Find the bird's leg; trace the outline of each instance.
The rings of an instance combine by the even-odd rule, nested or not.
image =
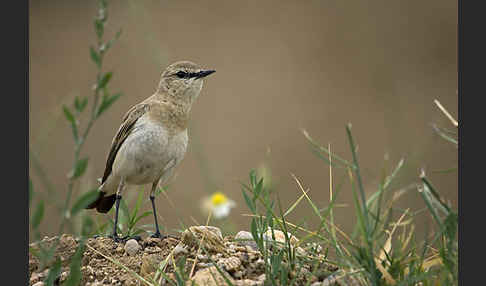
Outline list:
[[[110,237],[116,242],[118,242],[122,240],[122,238],[118,237],[117,233],[117,229],[118,219],[119,209],[120,201],[122,197],[121,193],[122,193],[125,183],[125,182],[124,178],[122,178],[119,184],[116,195],[116,203],[115,208],[116,206],[115,213],[115,219],[113,232],[111,236]]]
[[[154,220],[155,220],[156,232],[150,237],[158,238],[162,239],[166,237],[165,235],[161,235],[161,232],[160,234],[158,223],[156,211],[154,200],[155,200],[155,191],[158,184],[158,180],[153,183],[152,188],[150,195],[150,198],[153,210]]]

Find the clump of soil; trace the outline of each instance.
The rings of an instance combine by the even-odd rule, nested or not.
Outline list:
[[[239,232],[236,237],[228,236],[223,238],[219,229],[215,227],[205,226],[192,226],[179,237],[170,236],[162,239],[148,237],[143,239],[115,242],[111,238],[103,237],[90,238],[86,240],[86,246],[81,265],[81,285],[148,285],[143,280],[156,285],[170,285],[165,278],[175,279],[174,265],[180,265],[181,260],[185,258],[184,274],[198,285],[226,285],[226,279],[235,285],[244,286],[265,285],[265,263],[261,254],[256,248],[255,242],[250,239],[243,241],[237,238],[252,236],[247,232]],[[289,273],[289,279],[295,278],[295,285],[303,285],[309,281],[311,285],[331,285],[324,283],[329,274],[338,269],[323,262],[317,265],[318,269],[313,269],[314,265],[303,263],[299,270]],[[62,235],[54,256],[60,259],[62,264],[61,275],[57,278],[56,283],[61,283],[66,280],[69,274],[69,265],[72,258],[80,241],[71,235]],[[53,262],[42,269],[38,258],[31,253],[38,249],[40,244],[49,247],[58,238],[54,237],[45,237],[42,241],[30,244],[29,259],[30,285],[42,285]],[[299,247],[296,252],[306,256],[306,250]],[[156,274],[162,268],[164,275]]]

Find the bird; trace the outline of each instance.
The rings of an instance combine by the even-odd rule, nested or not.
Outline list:
[[[155,193],[157,186],[166,184],[185,155],[188,144],[188,133],[187,129],[192,106],[200,94],[203,84],[203,79],[215,72],[215,70],[205,69],[190,61],[179,61],[170,65],[163,71],[158,85],[154,94],[137,104],[127,111],[117,132],[112,141],[110,150],[107,157],[105,169],[98,188],[98,198],[86,207],[86,209],[95,209],[100,213],[107,213],[115,205],[115,222],[111,238],[116,241],[124,240],[117,235],[118,216],[119,206],[126,185],[135,185],[152,184],[149,198],[151,202],[155,223],[156,232],[151,237],[164,238],[159,229],[155,204]]]

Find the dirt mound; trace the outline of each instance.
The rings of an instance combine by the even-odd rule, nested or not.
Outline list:
[[[255,242],[250,239],[246,241],[237,238],[252,237],[248,232],[241,232],[236,235],[237,240],[232,236],[222,237],[219,229],[214,227],[198,226],[192,226],[179,237],[172,236],[162,239],[148,237],[140,240],[131,239],[121,242],[115,242],[106,236],[86,239],[86,245],[81,264],[81,285],[171,285],[166,279],[176,281],[178,275],[194,281],[198,285],[226,285],[228,280],[234,285],[263,285],[265,281],[265,264],[264,257],[256,248]],[[315,266],[305,264],[298,270],[288,274],[290,279],[295,279],[295,285],[304,285],[309,279],[312,285],[322,285],[322,281],[337,268],[320,262],[317,270]],[[66,280],[69,274],[69,266],[80,240],[70,235],[63,235],[53,257],[60,259],[62,264],[61,273],[56,282],[61,283]],[[52,264],[47,265],[41,270],[39,260],[34,254],[41,244],[48,247],[55,242],[56,237],[46,237],[42,241],[30,244],[29,259],[30,285],[42,285]],[[295,252],[306,252],[301,247]],[[174,273],[175,267],[179,268],[178,273]]]

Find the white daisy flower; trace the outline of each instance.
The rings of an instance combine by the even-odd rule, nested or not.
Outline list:
[[[203,204],[203,209],[207,212],[212,212],[212,216],[217,219],[224,218],[228,216],[231,210],[235,206],[235,202],[226,197],[222,192],[214,192],[211,196],[204,199]]]

